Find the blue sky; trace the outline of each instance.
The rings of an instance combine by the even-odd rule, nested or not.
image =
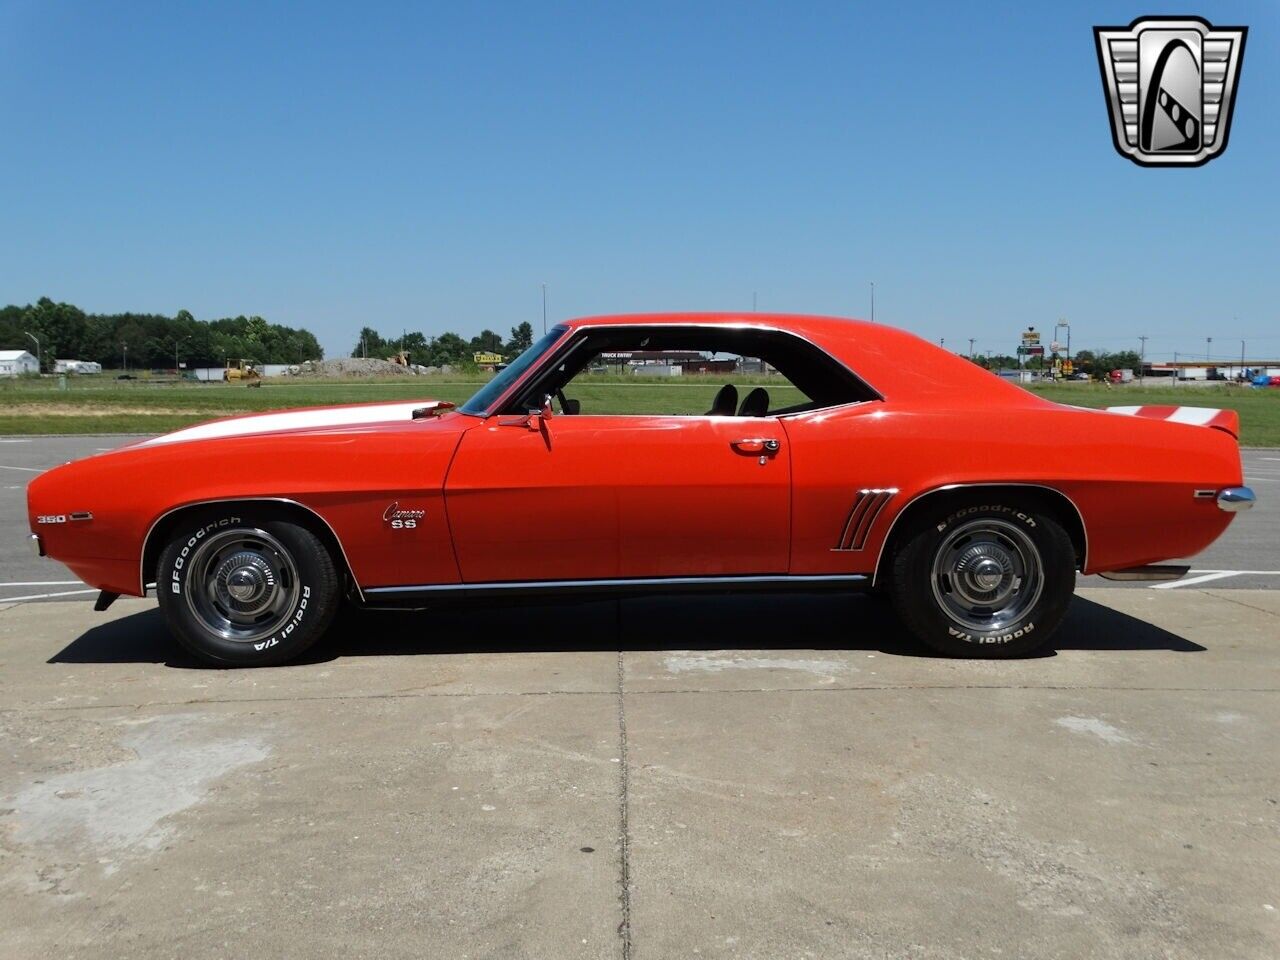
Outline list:
[[[248,312],[315,330],[330,353],[346,352],[360,325],[471,333],[541,319],[539,283],[548,282],[551,320],[585,313],[700,309],[768,309],[866,316],[874,279],[878,318],[963,349],[1011,351],[1024,324],[1046,329],[1061,315],[1073,323],[1073,347],[1129,348],[1145,332],[1151,355],[1202,350],[1212,335],[1215,355],[1280,354],[1280,4],[1226,4],[1170,10],[1112,4],[497,4],[114,4],[0,0],[0,302],[28,302],[45,294],[96,311],[189,309],[201,318]],[[1198,170],[1144,170],[1117,156],[1111,144],[1090,27],[1181,11],[1251,27],[1229,150]]]

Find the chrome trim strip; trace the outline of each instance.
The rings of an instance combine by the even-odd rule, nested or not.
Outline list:
[[[1218,492],[1216,499],[1219,509],[1228,512],[1239,512],[1249,510],[1257,500],[1253,491],[1247,486],[1225,488]]]
[[[925,490],[912,498],[898,511],[885,534],[880,546],[873,575],[873,586],[878,583],[885,548],[898,521],[915,502],[927,496],[946,491],[976,487],[1020,487],[1045,490],[1057,494],[1067,501],[1075,511],[1080,524],[1084,540],[1084,549],[1081,559],[1081,570],[1087,568],[1088,548],[1088,529],[1078,505],[1063,491],[1047,484],[1029,482],[971,481],[943,485]]]
[[[1189,571],[1190,565],[1164,564],[1153,564],[1111,571],[1100,572],[1098,575],[1109,580],[1118,581],[1170,581],[1179,579]]]
[[[300,502],[290,498],[273,496],[246,496],[242,497],[224,497],[181,504],[166,511],[152,522],[143,541],[139,559],[139,575],[142,588],[140,596],[145,596],[147,584],[143,567],[150,536],[161,522],[172,513],[194,507],[207,506],[224,503],[264,502],[286,503],[301,508],[319,520],[329,531],[338,545],[359,597],[363,602],[364,592],[355,577],[354,570],[340,538],[330,523],[314,509]]]
[[[445,584],[410,585],[367,588],[364,592],[369,596],[396,593],[440,593],[473,591],[482,592],[497,592],[519,590],[548,590],[596,587],[604,589],[634,587],[735,585],[790,585],[801,586],[811,583],[854,583],[867,580],[867,576],[862,574],[841,574],[837,575],[758,575],[616,578],[532,581],[500,581]]]

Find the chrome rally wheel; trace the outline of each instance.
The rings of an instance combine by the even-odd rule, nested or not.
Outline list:
[[[156,569],[157,595],[170,629],[183,646],[205,662],[221,666],[278,664],[299,655],[327,630],[340,604],[342,579],[328,547],[305,525],[277,517],[253,504],[240,509],[229,503],[225,509],[196,512],[179,521],[169,532]]]
[[[1020,621],[1039,599],[1044,581],[1041,556],[1028,534],[1008,521],[990,518],[965,521],[951,531],[936,550],[930,580],[935,601],[952,621],[969,631],[998,632]]]
[[[296,603],[299,591],[297,567],[291,555],[277,540],[264,530],[254,528],[216,533],[205,538],[190,557],[186,599],[192,614],[206,629],[228,641],[251,643],[269,636],[284,625]]]

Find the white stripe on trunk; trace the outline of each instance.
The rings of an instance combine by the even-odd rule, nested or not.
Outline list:
[[[1179,407],[1167,418],[1168,421],[1195,425],[1205,425],[1212,421],[1221,411],[1215,408]]]

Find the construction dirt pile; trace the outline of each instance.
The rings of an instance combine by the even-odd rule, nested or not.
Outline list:
[[[414,371],[384,359],[370,358],[340,358],[302,364],[299,376],[316,376],[326,378],[375,377],[414,375]]]

